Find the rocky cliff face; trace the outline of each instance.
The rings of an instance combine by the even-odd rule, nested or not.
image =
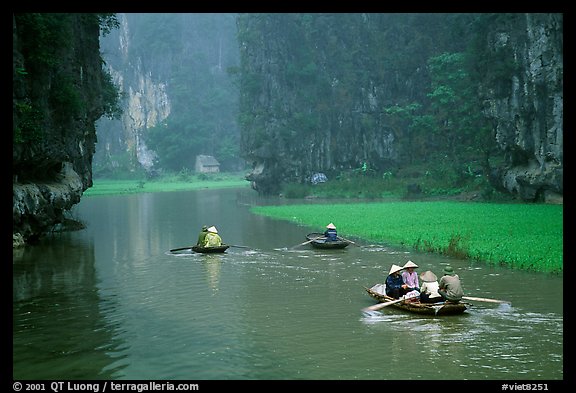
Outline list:
[[[128,152],[128,169],[134,170],[140,167],[147,171],[151,170],[154,164],[155,153],[149,149],[144,140],[143,135],[147,129],[155,126],[168,117],[171,111],[171,106],[166,87],[166,83],[158,79],[157,73],[152,71],[149,66],[144,65],[142,57],[132,51],[131,28],[130,19],[127,14],[118,14],[120,29],[103,38],[101,43],[107,62],[108,70],[113,77],[115,82],[124,93],[123,112],[119,120],[101,119],[97,125],[100,147],[94,159],[104,166],[114,167],[119,165],[118,160],[119,156]]]
[[[345,169],[357,168],[367,161],[372,168],[383,169],[395,164],[403,153],[398,138],[401,133],[386,121],[382,108],[394,104],[422,98],[424,92],[420,87],[427,76],[416,59],[427,54],[420,46],[416,55],[401,65],[397,55],[403,46],[397,41],[390,41],[389,45],[382,45],[382,27],[395,22],[399,27],[409,23],[410,16],[396,16],[388,14],[297,14],[293,15],[241,16],[239,20],[243,75],[241,98],[243,125],[241,150],[247,162],[252,163],[254,169],[247,177],[258,191],[265,194],[278,194],[282,182],[289,181],[303,182],[316,172],[325,172],[330,177]]]
[[[524,200],[531,201],[562,201],[563,189],[563,19],[561,14],[519,14],[516,20],[520,28],[513,29],[509,27],[489,34],[487,38],[489,47],[494,51],[502,51],[508,53],[514,60],[515,70],[509,83],[485,86],[485,97],[489,105],[486,114],[495,122],[495,137],[499,146],[506,154],[506,164],[493,173],[493,182]]]
[[[118,14],[120,28],[102,39],[101,44],[108,69],[124,94],[123,114],[120,120],[114,121],[103,119],[98,124],[98,143],[94,161],[95,176],[104,176],[115,172],[144,170],[149,174],[172,170],[193,169],[196,155],[201,154],[216,155],[218,149],[223,150],[227,138],[237,140],[236,107],[229,97],[237,94],[237,88],[233,85],[226,69],[233,64],[237,64],[237,48],[234,16],[229,14],[196,14],[192,13],[152,14]],[[217,158],[226,167],[230,167],[231,160],[221,155]],[[229,146],[237,147],[230,141]]]
[[[395,123],[384,112],[392,106],[425,101],[431,83],[426,61],[443,52],[464,52],[474,33],[464,29],[476,16],[458,16],[464,23],[458,28],[447,15],[331,14],[300,15],[244,15],[239,18],[243,76],[241,105],[242,119],[242,154],[254,167],[248,178],[260,193],[278,194],[282,182],[306,181],[315,171],[335,174],[369,162],[372,168],[383,172],[403,164],[413,144],[407,124]],[[563,162],[562,125],[563,113],[562,14],[514,14],[503,16],[502,22],[486,25],[482,33],[487,73],[498,75],[482,80],[481,94],[487,108],[485,114],[493,126],[496,141],[506,158],[495,166],[491,178],[494,185],[527,201],[561,199]],[[436,143],[431,137],[428,144]]]
[[[92,158],[95,149],[96,135],[94,122],[106,112],[105,90],[111,86],[103,72],[99,49],[100,20],[92,14],[16,14],[13,19],[13,231],[15,242],[20,244],[36,237],[64,220],[64,213],[80,200],[82,193],[92,185]]]

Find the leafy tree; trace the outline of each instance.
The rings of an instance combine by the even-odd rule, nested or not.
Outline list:
[[[431,90],[428,95],[431,102],[431,112],[435,119],[436,129],[435,135],[442,140],[447,153],[458,161],[483,154],[490,145],[486,144],[491,134],[491,130],[482,112],[483,108],[476,88],[477,84],[472,83],[469,72],[465,69],[466,61],[464,53],[444,53],[438,56],[432,57],[428,62],[432,81]]]
[[[467,63],[465,52],[449,53],[447,52],[430,58],[428,63],[431,80],[430,90],[426,93],[429,100],[426,106],[416,103],[401,106],[395,105],[384,109],[390,125],[397,135],[405,139],[409,148],[407,152],[410,163],[414,163],[415,156],[420,161],[427,160],[432,152],[436,156],[446,156],[451,157],[455,170],[459,172],[464,162],[480,157],[487,157],[493,145],[490,128],[482,112],[482,107],[474,84],[466,67]]]
[[[422,124],[417,119],[419,118],[418,113],[421,111],[422,105],[417,103],[412,103],[404,106],[396,105],[382,109],[387,116],[390,126],[394,131],[397,136],[406,138],[406,144],[411,148],[407,149],[408,161],[413,164],[415,157],[421,157],[423,150],[423,146],[417,145],[414,140],[416,133],[422,134],[423,129],[415,126]]]

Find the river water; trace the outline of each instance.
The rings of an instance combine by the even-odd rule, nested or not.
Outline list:
[[[293,247],[305,241],[305,234],[321,230],[250,214],[251,204],[275,202],[257,198],[250,189],[225,189],[83,198],[73,213],[88,226],[85,230],[51,235],[36,246],[13,251],[13,379],[231,380],[563,380],[563,275],[538,274],[488,266],[481,263],[395,249],[358,240],[343,250],[320,251],[308,245]],[[474,301],[464,315],[444,317],[418,316],[390,307],[366,315],[361,309],[376,303],[363,289],[383,281],[392,263],[403,265],[409,258],[421,267],[416,271],[432,270],[439,275],[444,265],[450,263],[461,277],[467,296],[509,300],[511,305]],[[225,254],[207,255],[186,252],[172,253],[168,250],[194,244],[200,227],[214,224],[225,242],[234,245]]]

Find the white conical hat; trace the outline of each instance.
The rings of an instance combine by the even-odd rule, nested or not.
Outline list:
[[[331,224],[328,224],[326,228],[331,229],[336,229],[335,225],[333,223],[329,223]]]
[[[425,282],[432,282],[437,281],[437,277],[432,271],[428,270],[420,275],[420,278]]]
[[[403,266],[403,268],[407,268],[411,267],[414,268],[418,268],[418,265],[417,265],[413,262],[410,260]]]
[[[212,226],[208,228],[208,232],[217,233],[218,233],[218,232],[215,226]]]
[[[389,272],[389,274],[391,274],[395,272],[397,272],[403,269],[403,268],[395,264],[393,264]]]

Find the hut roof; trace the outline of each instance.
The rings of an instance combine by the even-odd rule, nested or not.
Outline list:
[[[204,166],[219,166],[220,164],[213,156],[205,155],[198,155],[197,158],[197,163],[198,163]]]

